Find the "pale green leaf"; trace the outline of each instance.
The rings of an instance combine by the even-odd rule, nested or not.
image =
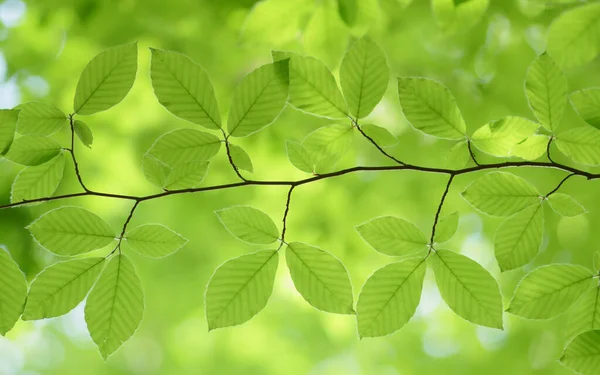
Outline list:
[[[382,98],[387,88],[390,74],[383,51],[373,42],[369,39],[365,37],[355,42],[345,56],[340,69],[340,82],[351,114],[357,119],[365,117],[372,111]]]
[[[586,165],[595,166],[600,165],[600,130],[587,126],[567,130],[557,135],[555,142],[559,150],[574,161]]]
[[[172,254],[184,246],[188,242],[185,238],[166,227],[159,224],[146,224],[128,230],[124,238],[129,246],[139,254],[155,258],[161,258]]]
[[[198,187],[203,180],[207,172],[209,163],[204,161],[193,161],[189,162],[183,162],[174,165],[167,176],[163,186],[162,185],[163,190],[174,190],[194,188]]]
[[[230,154],[234,164],[235,164],[238,169],[247,171],[251,173],[254,171],[252,162],[249,156],[244,149],[238,146],[229,143]]]
[[[317,162],[326,157],[331,157],[338,159],[346,153],[350,147],[353,136],[353,128],[349,125],[333,124],[318,128],[306,136],[302,143],[303,148],[310,154],[312,160]]]
[[[318,309],[328,312],[342,314],[353,314],[353,296],[351,283],[346,269],[340,260],[331,254],[318,248],[297,242],[289,243],[286,250],[286,261],[295,287],[308,303]]]
[[[596,128],[600,129],[600,88],[592,88],[590,89],[580,90],[575,92],[570,95],[570,102],[582,119]]]
[[[336,0],[323,0],[317,7],[307,25],[304,31],[303,38],[303,44],[304,48],[309,55],[314,56],[322,60],[330,67],[337,67],[347,47],[349,35],[348,31],[338,12]]]
[[[435,242],[440,243],[448,241],[455,233],[458,227],[459,217],[458,212],[454,212],[448,215],[441,218],[437,224],[436,229],[434,240]]]
[[[289,60],[282,60],[261,67],[248,74],[237,87],[234,93],[227,123],[229,135],[236,137],[243,137],[256,132],[273,122],[285,106],[288,97],[289,75]]]
[[[163,51],[151,48],[152,55],[151,68],[151,77],[155,95],[160,103],[170,112],[178,117],[210,129],[221,129],[220,113],[212,84],[206,72],[188,57],[180,53]]]
[[[540,125],[523,117],[509,116],[500,120],[490,122],[475,131],[471,137],[473,145],[483,152],[496,157],[509,157],[514,146],[523,141],[527,138],[533,135]]]
[[[314,170],[314,174],[319,175],[330,173],[334,172],[336,168],[337,163],[340,157],[336,155],[328,155],[321,158],[315,165]]]
[[[165,185],[167,177],[171,170],[171,168],[156,158],[150,155],[146,154],[143,156],[142,167],[144,175],[149,182],[158,187],[163,188]]]
[[[550,130],[557,130],[563,116],[567,100],[568,83],[566,78],[561,69],[547,53],[543,53],[536,58],[531,64],[528,69],[525,83],[526,95],[530,106],[535,116],[541,124]]]
[[[43,247],[49,251],[61,256],[71,256],[81,254],[107,246],[115,240],[115,233],[109,225],[101,218],[89,211],[78,207],[67,206],[55,209],[46,213],[27,227],[37,242]]]
[[[304,172],[309,173],[314,173],[314,168],[310,153],[303,147],[300,143],[292,141],[286,141],[286,149],[288,157],[293,166]]]
[[[569,217],[577,216],[585,213],[586,211],[584,207],[580,205],[577,201],[570,196],[565,194],[559,193],[553,193],[548,197],[547,201],[549,206],[558,214],[562,216]]]
[[[78,305],[87,295],[105,265],[106,257],[92,257],[56,263],[46,268],[36,276],[30,287],[23,315],[23,320],[35,320],[60,316],[66,314]]]
[[[451,251],[445,250],[437,250],[431,257],[431,261],[440,293],[443,299],[456,314],[475,324],[501,329],[503,325],[502,316],[503,311],[502,299],[497,282],[488,271],[471,259]]]
[[[55,133],[61,129],[64,125],[66,123],[67,117],[61,110],[49,104],[41,102],[30,102],[19,105],[19,106],[15,108],[20,110],[19,117],[17,124],[17,132],[24,135],[40,135],[47,136]]]
[[[400,102],[404,115],[414,128],[437,138],[456,139],[464,138],[466,131],[466,126],[460,111],[453,96],[448,89],[439,83],[430,79],[414,77],[398,77],[398,90]]]
[[[221,265],[215,272],[211,278],[206,289],[205,300],[206,317],[209,330],[242,324],[253,317],[265,307],[272,293],[278,262],[278,252],[271,250],[264,250],[234,258]]]
[[[432,10],[436,21],[439,27],[448,33],[468,29],[477,24],[485,13],[489,4],[490,0],[432,0]]]
[[[217,154],[221,146],[221,142],[218,137],[212,134],[193,129],[178,129],[159,137],[147,153],[170,167],[174,167],[181,163],[207,161]]]
[[[463,168],[466,165],[470,158],[470,154],[468,149],[468,145],[467,141],[461,141],[454,145],[450,150],[447,157],[445,159],[445,164],[449,167],[457,169]]]
[[[384,254],[395,256],[402,256],[423,251],[425,250],[428,242],[423,232],[413,224],[400,218],[389,216],[372,219],[362,225],[355,227],[363,239],[376,250]]]
[[[271,52],[273,62],[276,62],[284,60],[289,59],[293,56],[297,56],[299,54],[297,53],[289,51],[273,50]],[[288,64],[288,70],[289,68],[289,62]]]
[[[95,56],[87,65],[84,69],[80,77],[76,90],[74,101],[74,112],[80,115],[89,115],[109,109],[123,100],[132,87],[135,80],[137,69],[137,42],[129,44],[115,47],[106,50]]]
[[[348,113],[346,103],[333,76],[327,67],[320,61],[312,57],[297,55],[293,55],[289,61],[289,103],[296,108],[305,112],[318,116],[335,119],[346,118]]]
[[[232,235],[244,241],[255,244],[269,244],[275,242],[279,237],[279,233],[277,227],[270,217],[260,210],[247,206],[235,206],[223,209],[216,212],[221,222]]]
[[[530,319],[549,319],[566,311],[593,283],[593,272],[589,269],[578,265],[566,264],[552,264],[537,268],[525,276],[518,285],[507,312]]]
[[[549,141],[548,136],[535,134],[531,136],[519,143],[514,146],[511,150],[511,154],[520,158],[531,161],[535,160],[541,157],[545,154],[547,149],[547,145]]]
[[[141,282],[131,261],[122,253],[113,257],[109,262],[88,297],[85,308],[85,318],[90,335],[98,347],[100,353],[105,360],[133,335],[142,321],[144,310],[144,296]]]
[[[498,228],[495,234],[494,241],[494,245],[495,255],[501,270],[506,271],[520,267],[530,262],[538,253],[541,246],[543,234],[544,215],[541,204],[535,204],[524,209],[506,219]]]
[[[513,174],[505,172],[491,172],[477,179],[466,188],[462,195],[472,206],[485,213],[494,216],[509,216],[539,202],[540,200],[540,193],[533,185],[526,180]]]
[[[414,314],[420,301],[422,289],[426,268],[424,258],[410,258],[399,262],[389,264],[379,269],[372,274],[364,285],[358,299],[357,310],[358,329],[360,337],[370,337],[383,336],[394,332],[404,326]]]
[[[4,155],[9,149],[13,141],[19,114],[20,110],[0,109],[0,155]]]
[[[572,337],[580,333],[591,330],[600,329],[600,288],[597,286],[587,290],[573,306],[569,313],[569,319],[567,327],[567,336]]]
[[[15,262],[4,248],[0,248],[0,306],[3,306],[0,310],[0,335],[4,335],[11,330],[23,311],[27,294],[27,286],[25,277]]]
[[[7,154],[6,153],[5,158],[16,163],[28,166],[35,166],[46,162],[56,157],[61,152],[61,147],[59,143],[50,138],[39,136],[22,136],[22,137],[15,139]]]
[[[571,341],[566,348],[560,360],[562,364],[580,374],[587,375],[597,375],[600,367],[600,330],[595,330],[583,333]]]
[[[83,122],[79,120],[75,120],[73,123],[73,129],[80,140],[86,147],[91,148],[93,141],[93,135],[91,130],[88,125]]]
[[[398,144],[398,140],[395,136],[390,133],[390,131],[382,127],[370,124],[366,124],[364,125],[360,125],[361,130],[381,147],[389,147]]]
[[[62,153],[53,159],[41,165],[24,168],[17,176],[12,184],[11,193],[11,203],[15,203],[40,198],[49,197],[53,195],[57,189],[63,177],[65,165],[65,157]]]
[[[361,36],[368,32],[371,27],[376,23],[380,16],[381,12],[378,0],[338,0],[339,12],[341,17],[348,26],[354,35]]]

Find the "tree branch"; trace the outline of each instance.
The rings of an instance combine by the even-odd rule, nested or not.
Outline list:
[[[472,149],[471,141],[470,138],[467,142],[468,151],[470,155],[470,156],[474,163],[478,166],[480,165],[476,158]]]
[[[287,226],[287,219],[289,212],[290,208],[290,204],[293,191],[296,186],[297,185],[292,185],[288,191],[285,207],[283,218],[282,220],[283,224],[280,240],[281,240],[281,244],[280,244],[279,248],[281,248],[285,242],[285,237]]]
[[[74,165],[75,172],[79,183],[83,190],[89,193],[90,191],[86,186],[83,181],[80,172],[79,168],[74,151],[75,137],[74,118],[73,120],[74,114],[69,114],[69,121],[71,133],[71,144],[69,149],[67,149],[71,155]]]
[[[404,165],[406,164],[385,151],[379,144],[363,131],[356,120],[349,116],[348,115],[349,118],[360,133],[365,138],[379,150],[379,152],[388,158],[400,165]]]
[[[549,139],[546,150],[546,154],[548,159],[551,163],[555,163],[551,156],[551,145],[554,139],[552,136]]]
[[[451,174],[446,185],[436,212],[433,225],[432,227],[432,231],[430,239],[430,252],[433,248],[434,239],[435,235],[437,226],[439,219],[440,214],[451,184],[455,176],[455,175]]]
[[[546,198],[558,191],[563,184],[570,178],[576,175],[575,173],[572,173],[563,178],[555,188],[545,195],[545,199]]]
[[[241,174],[238,168],[235,164],[231,155],[230,146],[227,135],[223,129],[221,129],[221,131],[224,137],[225,147],[226,145],[226,150],[229,162],[237,176],[243,181],[247,181],[247,179],[241,175]]]

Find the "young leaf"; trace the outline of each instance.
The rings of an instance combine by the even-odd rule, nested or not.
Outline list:
[[[557,129],[563,116],[567,100],[568,83],[566,78],[561,69],[547,53],[543,53],[536,58],[531,64],[527,72],[525,84],[526,93],[529,104],[535,116],[542,125],[552,131]]]
[[[253,172],[253,165],[251,160],[249,156],[244,149],[238,146],[229,143],[230,154],[234,164],[235,164],[238,169],[247,171],[251,173]]]
[[[466,187],[462,195],[472,206],[485,213],[494,216],[509,216],[518,212],[529,206],[539,203],[540,199],[540,194],[534,186],[524,179],[513,174],[505,172],[491,172],[479,178]]]
[[[65,164],[65,158],[63,152],[53,159],[43,164],[36,166],[24,168],[17,176],[12,185],[11,192],[11,203],[15,203],[34,199],[53,196],[63,176]]]
[[[188,241],[180,235],[174,232],[165,226],[157,224],[145,224],[127,231],[124,238],[131,248],[139,254],[155,258],[161,258],[172,254],[185,245]]]
[[[207,172],[209,163],[204,161],[194,161],[190,162],[177,163],[169,172],[162,187],[165,190],[175,190],[193,188],[199,186]]]
[[[108,263],[88,297],[85,309],[85,318],[90,335],[98,347],[100,353],[105,360],[133,335],[142,321],[144,310],[144,296],[141,282],[131,261],[122,253],[113,257]]]
[[[286,251],[286,261],[293,281],[296,288],[306,301],[316,308],[323,311],[341,314],[354,314],[352,288],[347,271],[341,261],[331,254],[318,248],[297,242],[288,244]]]
[[[457,212],[453,212],[453,213],[441,218],[437,224],[436,229],[434,241],[440,243],[448,241],[455,233],[458,227],[459,216]]]
[[[27,227],[37,242],[43,247],[49,251],[61,256],[71,256],[81,254],[107,246],[115,239],[115,233],[105,221],[91,212],[79,207],[63,207],[47,212]]]
[[[570,94],[570,101],[572,105],[584,121],[598,129],[600,129],[600,88],[593,88],[591,89],[580,90]]]
[[[453,139],[459,139],[464,138],[466,131],[466,126],[459,109],[454,98],[448,89],[439,83],[430,79],[413,77],[398,77],[398,90],[400,102],[404,115],[414,128],[428,134],[438,138]]]
[[[286,149],[288,157],[293,166],[304,172],[309,173],[314,173],[314,165],[311,159],[311,155],[300,143],[292,141],[286,141]]]
[[[568,345],[559,361],[564,365],[580,374],[589,375],[593,375],[598,373],[598,369],[600,365],[600,330],[595,330],[583,333],[571,341]]]
[[[388,147],[396,145],[398,143],[398,139],[393,135],[386,129],[375,125],[367,124],[365,125],[360,125],[361,130],[377,143],[380,147]]]
[[[258,68],[245,77],[235,90],[227,124],[229,135],[236,137],[243,137],[255,133],[275,120],[285,106],[288,97],[289,75],[289,60],[282,60]]]
[[[508,116],[506,118],[488,123],[475,131],[471,137],[473,145],[483,152],[496,157],[507,157],[511,156],[511,150],[520,142],[533,135],[539,126],[537,123],[524,118],[513,116]]]
[[[536,268],[521,280],[510,303],[509,307],[506,311],[519,316],[531,319],[549,319],[566,311],[593,283],[593,272],[583,266],[568,264],[553,264]]]
[[[542,242],[544,217],[541,203],[527,207],[506,219],[499,227],[496,232],[494,239],[494,246],[496,258],[502,271],[506,271],[520,267],[530,262],[538,253]]]
[[[234,258],[221,265],[215,272],[211,278],[206,289],[205,300],[206,317],[208,324],[209,330],[242,324],[253,317],[265,307],[272,293],[278,262],[278,252],[271,250],[264,250]]]
[[[389,71],[384,53],[376,44],[366,37],[363,37],[354,43],[354,44],[347,53],[340,68],[340,81],[344,95],[347,100],[350,113],[357,119],[363,118],[369,114],[379,102],[383,96],[387,88],[389,79]]]
[[[4,155],[9,149],[13,141],[19,114],[19,110],[0,109],[0,155]]]
[[[586,211],[584,207],[582,206],[570,196],[565,194],[559,193],[554,193],[548,197],[547,201],[549,206],[558,214],[562,216],[569,217],[577,216],[585,213]]]
[[[0,248],[0,304],[2,308],[0,315],[0,335],[4,335],[11,330],[23,311],[24,306],[27,294],[27,286],[25,277],[6,249]]]
[[[546,135],[536,135],[531,136],[519,143],[513,146],[511,150],[511,154],[518,157],[523,159],[532,161],[537,159],[543,156],[546,152],[549,139]]]
[[[51,105],[40,102],[30,102],[19,105],[19,106],[15,108],[21,110],[17,124],[17,132],[24,135],[35,135],[48,136],[57,132],[63,127],[66,121],[67,117],[61,110]]]
[[[363,239],[376,250],[384,254],[392,256],[402,256],[419,252],[425,250],[428,242],[423,232],[413,224],[397,217],[387,216],[373,219],[361,225],[356,227],[357,230]]]
[[[597,56],[600,51],[600,47],[598,43],[598,30],[600,23],[600,4],[596,3],[590,3],[564,12],[551,24],[548,34],[548,51],[561,67],[571,67],[585,64],[591,61]]]
[[[56,157],[61,152],[61,146],[54,139],[38,136],[24,136],[14,140],[10,149],[5,156],[7,159],[16,163],[28,166],[35,166],[46,162]]]
[[[210,159],[217,154],[221,146],[221,142],[218,137],[212,134],[193,129],[179,129],[165,134],[156,140],[154,144],[147,153],[154,157],[168,166],[173,167],[181,163],[191,162],[206,161]]]
[[[557,135],[555,142],[559,150],[574,161],[586,165],[595,166],[600,165],[600,130],[590,127],[580,127],[567,130]]]
[[[346,103],[333,76],[329,70],[323,63],[316,59],[311,57],[298,55],[293,55],[289,61],[289,103],[298,109],[318,116],[335,119],[346,118],[348,113]]]
[[[495,328],[502,329],[503,325],[502,318],[502,299],[497,281],[484,268],[474,261],[464,256],[448,250],[437,250],[431,257],[431,261],[440,293],[443,299],[456,314],[475,324]]]
[[[89,115],[109,109],[123,100],[133,85],[136,76],[137,68],[137,42],[129,44],[115,47],[102,52],[93,58],[84,69],[80,77],[76,90],[74,101],[74,112],[80,115]]]
[[[275,224],[268,215],[261,211],[248,206],[235,206],[223,209],[216,212],[221,222],[231,234],[240,239],[249,243],[256,244],[269,244],[275,242],[279,237],[279,233]]]
[[[106,258],[102,257],[92,257],[56,263],[48,267],[36,276],[30,287],[22,320],[35,320],[60,316],[66,314],[78,305],[86,296],[101,272],[105,264]]]
[[[570,315],[567,327],[567,336],[572,337],[577,334],[587,331],[598,329],[600,329],[600,288],[596,286],[587,290],[573,306],[570,312]]]
[[[180,53],[163,51],[151,48],[152,57],[151,66],[151,77],[155,95],[160,103],[170,112],[178,117],[210,129],[221,129],[221,121],[218,106],[213,87],[206,72],[188,57]]]
[[[83,122],[79,120],[75,120],[73,124],[73,128],[76,134],[80,140],[86,147],[91,148],[93,141],[93,135],[91,130],[88,125]]]
[[[389,264],[374,272],[365,283],[359,296],[357,305],[358,321],[358,329],[360,337],[370,337],[383,336],[394,332],[404,326],[414,314],[420,301],[424,277],[426,269],[424,258],[409,258],[396,263]]]
[[[318,128],[306,136],[302,143],[303,148],[310,154],[312,160],[316,160],[317,162],[326,157],[332,157],[337,160],[338,159],[347,152],[351,145],[353,128],[349,125],[333,124]]]

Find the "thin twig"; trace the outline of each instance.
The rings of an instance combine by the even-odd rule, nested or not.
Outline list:
[[[471,142],[470,138],[467,142],[468,151],[470,155],[471,158],[476,165],[479,166],[481,165],[477,160],[474,153],[472,149]]]
[[[385,151],[375,140],[365,133],[356,120],[349,116],[349,118],[360,133],[365,138],[378,149],[380,153],[381,153],[388,158],[400,165],[404,165],[406,164]]]
[[[87,188],[82,179],[78,163],[76,159],[74,148],[75,140],[75,135],[74,120],[73,118],[74,114],[70,114],[69,119],[71,134],[71,144],[69,149],[67,149],[71,155],[74,165],[74,167],[78,182],[85,192],[89,192],[91,191]]]
[[[555,188],[545,195],[545,198],[547,198],[551,195],[558,191],[560,188],[567,180],[575,175],[576,174],[572,173],[563,178]]]
[[[287,226],[287,219],[289,212],[290,208],[290,204],[293,191],[296,186],[297,185],[291,185],[288,191],[285,207],[283,218],[282,220],[283,224],[281,235],[280,239],[281,243],[278,250],[282,247],[285,242],[285,237]]]
[[[450,175],[444,191],[441,198],[435,215],[434,222],[432,227],[432,231],[430,241],[430,252],[433,248],[434,239],[435,235],[437,226],[439,219],[440,214],[451,184],[453,180],[455,175]]]
[[[548,159],[551,163],[556,164],[552,158],[551,155],[551,145],[554,139],[553,137],[550,137],[548,142],[546,150],[546,154]]]
[[[131,220],[136,209],[141,201],[137,200],[132,207],[125,221],[121,232],[118,238],[118,242],[116,246],[111,252],[109,256],[115,252],[115,251],[119,250],[119,254],[121,251],[120,247],[128,226]]]
[[[230,146],[227,135],[223,129],[221,129],[223,135],[226,148],[226,150],[229,162],[237,176],[243,181],[247,181],[247,179],[241,175],[239,169],[235,164],[232,157],[231,153]]]

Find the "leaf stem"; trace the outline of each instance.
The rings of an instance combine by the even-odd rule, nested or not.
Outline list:
[[[74,148],[75,140],[74,116],[74,114],[69,114],[69,120],[71,135],[71,143],[70,148],[67,149],[71,155],[74,165],[75,172],[79,183],[82,188],[85,192],[90,193],[91,191],[87,188],[82,179],[78,163],[76,159]]]
[[[223,135],[226,148],[226,150],[229,162],[237,176],[243,181],[247,181],[247,179],[242,176],[238,168],[235,164],[232,157],[230,148],[230,144],[228,140],[229,138],[228,136],[222,128],[221,131]]]
[[[364,132],[355,119],[349,116],[348,115],[349,118],[360,133],[365,138],[379,150],[379,152],[388,158],[400,165],[404,165],[406,164],[385,151],[376,141]]]
[[[429,245],[430,247],[429,253],[433,250],[433,245],[437,226],[439,219],[440,214],[444,203],[455,175],[451,174],[446,185],[438,206],[435,216]]]

